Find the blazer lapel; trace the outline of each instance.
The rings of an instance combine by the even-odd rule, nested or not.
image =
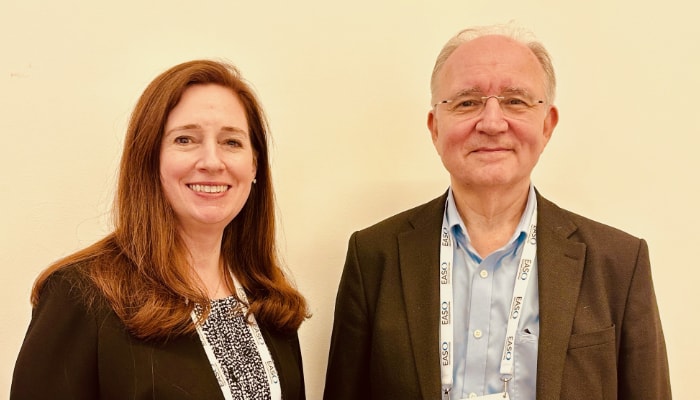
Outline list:
[[[576,225],[555,205],[538,194],[537,260],[539,291],[540,315],[540,335],[538,351],[537,380],[536,388],[537,398],[541,400],[558,399],[560,394],[564,367],[579,291],[584,265],[586,248],[585,244],[568,239],[577,229]]]
[[[304,381],[300,355],[297,356],[298,337],[295,335],[287,335],[276,333],[261,325],[260,327],[267,346],[274,361],[280,384],[282,396],[285,400],[294,400],[299,399],[299,393],[304,393],[304,388],[300,387]]]
[[[426,204],[410,221],[413,229],[402,233],[398,236],[400,272],[411,343],[422,396],[425,400],[435,398],[440,392],[439,345],[439,314],[438,310],[439,298],[439,284],[438,275],[440,231],[446,196],[446,194]]]

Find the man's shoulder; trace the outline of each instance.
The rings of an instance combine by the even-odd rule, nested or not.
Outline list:
[[[539,195],[538,198],[538,208],[545,226],[551,229],[565,231],[570,230],[572,234],[580,238],[585,242],[600,242],[612,244],[622,245],[626,242],[637,242],[641,239],[633,235],[620,229],[563,208],[551,201]]]
[[[410,229],[414,229],[427,224],[440,224],[446,198],[447,194],[445,193],[440,196],[433,199],[425,203],[403,211],[382,220],[374,224],[359,230],[356,234],[373,236],[378,234],[383,235],[397,234]]]

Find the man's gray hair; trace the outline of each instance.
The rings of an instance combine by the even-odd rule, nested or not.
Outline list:
[[[509,23],[504,25],[494,25],[468,28],[461,31],[451,38],[444,46],[440,52],[436,60],[431,77],[431,95],[435,96],[437,86],[438,74],[451,54],[461,45],[472,40],[483,36],[494,35],[505,36],[525,45],[531,50],[538,60],[544,71],[545,75],[545,88],[546,102],[551,105],[554,100],[556,88],[556,81],[554,69],[550,56],[544,45],[537,40],[532,32]],[[433,99],[434,102],[439,99]]]

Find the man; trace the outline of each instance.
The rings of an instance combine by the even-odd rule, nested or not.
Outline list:
[[[324,398],[328,400],[413,399],[671,399],[666,350],[652,283],[646,241],[561,209],[541,196],[531,183],[530,176],[558,121],[558,110],[553,104],[555,89],[554,71],[547,51],[539,43],[520,38],[522,33],[505,26],[463,30],[446,44],[435,63],[431,84],[432,105],[427,122],[437,152],[451,177],[450,189],[439,198],[352,234],[338,292]]]

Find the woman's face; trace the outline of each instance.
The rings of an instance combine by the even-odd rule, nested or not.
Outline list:
[[[256,162],[250,138],[245,110],[239,98],[231,89],[215,84],[197,84],[186,89],[179,102],[167,117],[160,152],[160,177],[166,199],[174,210],[180,229],[187,233],[222,231],[235,217],[243,207],[249,195],[256,172]]]

